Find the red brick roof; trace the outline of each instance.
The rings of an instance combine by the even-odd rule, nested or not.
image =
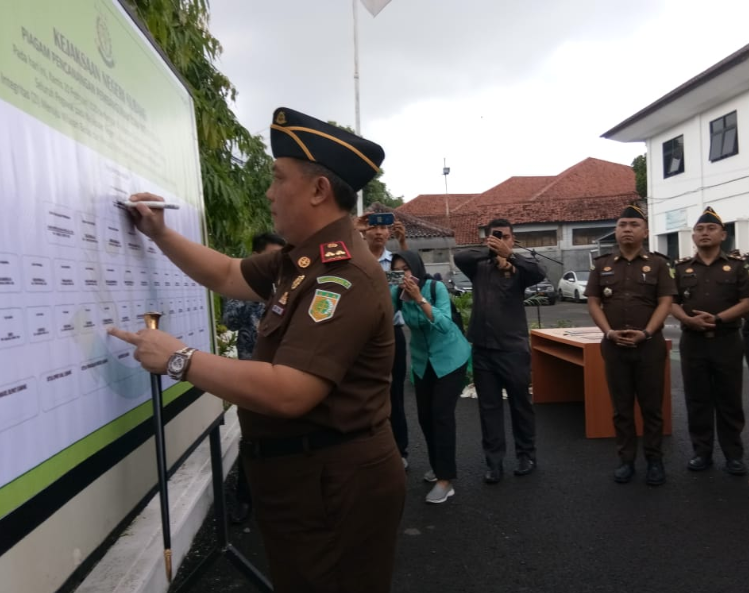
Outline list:
[[[635,190],[635,176],[632,167],[589,157],[555,176],[512,177],[470,200],[463,202],[450,217],[450,226],[455,230],[456,245],[479,244],[479,227],[498,217],[508,218],[513,224],[578,222],[614,220],[625,205],[635,202],[639,197]],[[439,221],[429,218],[438,224],[445,225],[445,216],[442,212]]]
[[[397,208],[397,212],[409,214],[420,217],[445,214],[445,194],[421,194]],[[454,212],[477,196],[479,194],[447,194],[448,203],[450,212]]]

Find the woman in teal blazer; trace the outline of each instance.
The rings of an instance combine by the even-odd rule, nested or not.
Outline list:
[[[402,311],[405,322],[411,333],[410,347],[411,363],[414,379],[419,423],[426,441],[431,470],[425,474],[424,480],[436,483],[425,499],[427,503],[438,504],[444,502],[455,493],[452,481],[457,477],[455,408],[464,385],[466,368],[470,353],[470,346],[460,329],[452,320],[449,294],[444,284],[428,278],[424,263],[415,251],[403,251],[393,256],[391,269],[405,271],[404,281],[399,285],[391,287],[394,309]]]

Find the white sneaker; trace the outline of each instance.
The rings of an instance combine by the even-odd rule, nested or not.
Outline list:
[[[408,470],[409,464],[407,458],[403,457],[402,456],[402,461],[404,469],[404,470]]]
[[[433,487],[433,488],[427,495],[425,501],[431,504],[439,504],[445,502],[450,497],[454,495],[455,491],[451,485],[445,486],[438,484]]]
[[[437,481],[437,478],[434,472],[435,471],[429,470],[424,474],[423,479],[426,482],[433,483]]]

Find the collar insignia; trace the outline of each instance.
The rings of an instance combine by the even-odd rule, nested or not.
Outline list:
[[[305,277],[305,275],[299,275],[293,282],[291,286],[291,290],[295,290],[301,284]]]
[[[323,263],[328,263],[338,261],[342,261],[351,259],[351,256],[343,241],[337,241],[339,242],[322,243],[320,247],[321,258]]]

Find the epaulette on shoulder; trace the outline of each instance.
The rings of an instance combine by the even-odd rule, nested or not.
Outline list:
[[[671,260],[671,258],[670,257],[666,255],[656,251],[655,251],[650,252],[654,255],[661,257],[670,262]]]
[[[597,260],[608,256],[612,254],[608,253],[605,253],[603,254],[598,255],[592,258],[595,260]]]
[[[746,261],[747,259],[747,257],[733,254],[729,254],[728,257],[730,259],[741,261]]]
[[[674,263],[674,265],[678,265],[691,261],[692,257],[686,257],[678,259]]]

